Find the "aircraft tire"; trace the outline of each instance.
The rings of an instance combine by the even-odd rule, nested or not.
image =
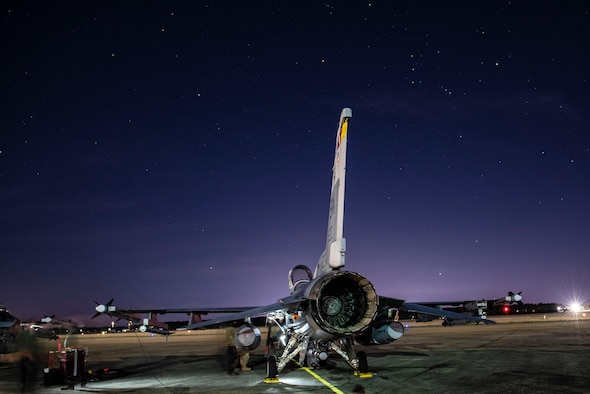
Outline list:
[[[272,355],[268,357],[267,364],[267,378],[273,378],[271,379],[277,378],[278,373],[277,368],[277,361],[276,356]]]
[[[359,372],[362,373],[368,373],[369,369],[368,368],[368,363],[366,353],[362,351],[361,351],[357,353],[357,357],[359,362]]]

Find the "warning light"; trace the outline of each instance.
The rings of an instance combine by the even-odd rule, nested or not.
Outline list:
[[[505,313],[509,313],[510,311],[510,307],[506,305],[503,307],[503,312]]]

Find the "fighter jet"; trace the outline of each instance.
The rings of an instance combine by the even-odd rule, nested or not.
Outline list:
[[[297,358],[302,363],[315,367],[324,365],[329,354],[336,354],[342,357],[358,375],[370,374],[366,356],[363,352],[355,352],[354,342],[364,345],[383,345],[400,339],[404,333],[404,328],[397,318],[397,311],[402,310],[411,311],[458,319],[466,319],[488,323],[494,323],[484,318],[452,312],[390,298],[381,303],[378,294],[370,280],[356,272],[345,270],[346,241],[343,235],[346,156],[348,130],[353,111],[349,108],[344,108],[340,116],[336,136],[326,243],[314,270],[304,265],[296,265],[288,273],[289,294],[270,305],[251,308],[233,308],[237,312],[221,317],[187,325],[184,329],[195,329],[257,316],[266,316],[269,336],[266,344],[273,344],[268,353],[266,382],[276,382],[280,373],[291,360]],[[260,344],[260,331],[254,326],[247,324],[236,330],[235,340],[238,346],[251,351]],[[97,313],[107,313],[115,307],[109,304],[96,306]],[[207,308],[194,308],[185,311],[213,311]],[[184,311],[178,309],[161,311],[167,313]],[[273,328],[277,331],[277,336],[270,336]]]

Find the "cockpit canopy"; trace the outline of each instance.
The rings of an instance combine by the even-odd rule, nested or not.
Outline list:
[[[288,275],[289,283],[289,288],[290,294],[293,294],[303,286],[309,283],[313,279],[313,275],[311,270],[307,266],[303,265],[297,265],[290,270]]]

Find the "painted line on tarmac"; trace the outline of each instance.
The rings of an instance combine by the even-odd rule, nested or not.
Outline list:
[[[335,393],[340,394],[345,394],[345,393],[323,378],[312,370],[307,367],[301,367],[301,369],[305,371],[321,383],[323,384]]]

